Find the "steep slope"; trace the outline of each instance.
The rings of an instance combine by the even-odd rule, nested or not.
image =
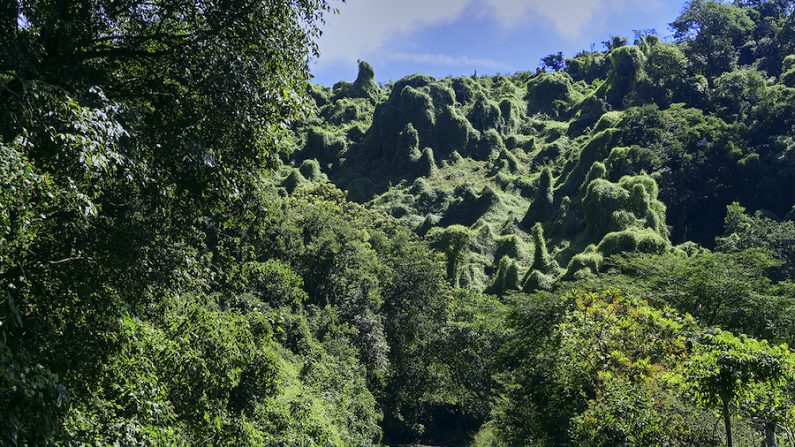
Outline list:
[[[753,67],[704,75],[685,54],[686,45],[669,43],[649,34],[630,45],[603,52],[581,53],[561,72],[520,73],[510,76],[435,79],[417,74],[378,88],[371,65],[362,62],[355,84],[341,83],[330,89],[316,85],[311,92],[318,107],[317,117],[297,128],[297,146],[290,163],[313,176],[326,175],[353,199],[400,219],[448,257],[448,279],[456,286],[499,293],[510,290],[550,289],[558,280],[580,278],[604,270],[607,257],[626,252],[663,253],[677,250],[676,245],[690,240],[709,247],[721,232],[726,205],[735,201],[783,217],[795,204],[795,158],[793,135],[795,90],[788,86],[786,75],[768,79]],[[781,71],[789,73],[792,57],[781,62]]]

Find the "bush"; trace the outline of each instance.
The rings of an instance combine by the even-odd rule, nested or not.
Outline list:
[[[613,216],[613,212],[626,209],[630,206],[630,195],[628,191],[619,185],[603,179],[597,179],[588,185],[586,194],[583,200],[583,205],[585,220],[588,230],[592,236],[600,237],[609,231],[619,229],[614,225]]]
[[[436,227],[429,231],[426,237],[433,248],[445,254],[447,262],[447,273],[448,279],[455,287],[460,283],[459,279],[462,272],[462,263],[468,251],[471,239],[473,235],[469,229],[460,225],[453,225],[446,228],[442,228]]]
[[[598,133],[610,128],[618,128],[623,118],[623,112],[619,111],[610,111],[603,114],[598,120],[592,130],[592,133]]]
[[[552,174],[550,168],[545,168],[538,178],[530,207],[524,217],[522,223],[525,227],[543,221],[549,212],[553,210],[554,192]]]
[[[364,98],[374,100],[379,96],[381,91],[375,80],[375,73],[373,67],[368,63],[360,60],[358,68],[358,74],[354,83],[340,82],[334,85],[335,99],[346,98]]]
[[[646,58],[641,49],[636,46],[628,46],[615,49],[610,52],[611,67],[608,76],[607,81],[604,85],[605,96],[609,104],[616,108],[624,108],[631,100],[630,95],[634,90],[638,81],[641,77],[643,72],[643,68]]]
[[[290,169],[289,173],[281,183],[288,193],[292,194],[298,187],[307,182],[303,176],[298,169]]]
[[[660,254],[666,251],[670,246],[666,240],[653,230],[648,228],[639,229],[635,227],[631,227],[625,230],[606,234],[598,246],[598,251],[605,256],[610,256],[621,253],[638,252],[656,254]]]
[[[496,129],[502,117],[501,111],[498,105],[489,100],[484,96],[479,96],[469,114],[468,117],[474,128],[480,131],[484,131],[488,129]]]
[[[598,274],[605,256],[598,252],[596,246],[591,245],[582,253],[575,255],[570,261],[564,276],[565,279],[574,279],[578,276],[582,275],[584,270],[588,274]]]
[[[526,293],[530,293],[538,291],[550,291],[554,288],[555,280],[553,276],[542,273],[536,270],[532,270],[526,277],[521,290]]]
[[[303,159],[316,159],[323,163],[334,163],[338,161],[340,156],[346,149],[346,143],[343,137],[334,134],[322,128],[313,126],[308,129],[304,148],[297,155]]]
[[[313,159],[304,160],[299,167],[299,171],[304,178],[310,181],[316,181],[320,180],[322,176],[322,172],[318,161]]]
[[[519,290],[519,268],[515,261],[507,256],[503,256],[500,261],[491,286],[486,289],[486,293],[501,295],[508,291],[515,290]]]
[[[497,154],[506,149],[505,148],[502,138],[498,132],[494,129],[489,129],[481,134],[481,136],[476,145],[474,150],[471,155],[473,159],[484,161],[491,160]]]
[[[543,73],[530,80],[527,85],[527,93],[525,97],[528,105],[527,112],[530,115],[541,113],[554,117],[560,116],[579,99],[580,95],[574,88],[572,78],[566,73],[553,72],[551,73]]]

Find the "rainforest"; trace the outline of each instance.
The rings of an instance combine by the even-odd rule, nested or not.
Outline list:
[[[517,73],[436,78],[420,73],[380,84],[374,66],[360,60],[357,77],[327,87],[313,82],[309,68],[325,18],[335,13],[332,0],[5,0],[0,8],[0,446],[188,446],[349,447],[418,445],[492,447],[795,446],[795,201],[795,2],[791,0],[688,0],[670,26],[671,37],[641,30],[631,39],[607,36],[603,44],[567,57],[557,51]]]

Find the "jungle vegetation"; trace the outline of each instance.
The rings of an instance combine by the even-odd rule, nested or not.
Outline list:
[[[600,48],[569,56],[551,52],[535,70],[506,75],[436,78],[419,74],[381,85],[372,66],[362,60],[356,80],[327,87],[313,84],[308,68],[320,27],[335,5],[325,0],[11,0],[0,8],[0,446],[177,446],[360,447],[414,443],[484,447],[795,446],[795,269],[795,3],[791,0],[689,0],[665,40],[652,31],[637,32],[633,41],[610,35]]]

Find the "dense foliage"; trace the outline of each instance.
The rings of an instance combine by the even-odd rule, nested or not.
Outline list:
[[[421,74],[379,85],[372,66],[360,61],[358,79],[328,87],[309,84],[308,66],[324,15],[333,9],[323,0],[123,0],[19,0],[0,9],[0,445],[142,445],[363,446],[416,443],[487,447],[554,446],[774,446],[795,444],[795,308],[795,4],[790,0],[690,0],[672,25],[672,41],[641,31],[632,44],[618,36],[572,57],[551,53],[534,73],[436,79]]]

